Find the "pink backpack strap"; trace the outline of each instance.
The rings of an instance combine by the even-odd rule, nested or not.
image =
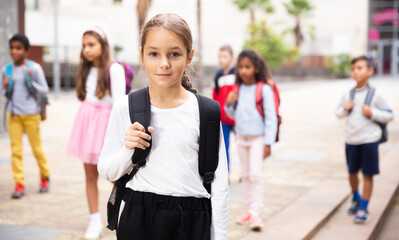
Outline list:
[[[262,94],[263,90],[264,82],[260,81],[256,83],[256,107],[259,113],[264,120],[265,118],[263,107],[263,98]]]
[[[276,112],[278,115],[279,113],[280,97],[279,90],[277,86],[273,80],[269,79],[267,81],[267,85],[268,83],[271,87],[274,95],[275,106]]]
[[[239,91],[239,90],[241,86],[241,84],[239,84],[235,83],[233,86],[233,87],[231,91],[232,92],[236,92],[238,95]],[[235,104],[234,102],[234,108],[237,108],[238,102],[238,100]]]

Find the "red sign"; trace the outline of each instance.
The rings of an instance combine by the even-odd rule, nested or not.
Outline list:
[[[387,9],[385,9],[385,10],[373,13],[373,20],[375,25],[381,25],[385,23],[391,23],[395,26],[399,26],[399,15],[397,9],[391,8]]]

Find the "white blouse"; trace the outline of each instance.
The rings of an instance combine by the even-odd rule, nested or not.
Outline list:
[[[228,179],[227,160],[222,131],[220,130],[219,164],[215,174],[215,178],[212,184],[212,198],[204,187],[198,169],[199,131],[199,109],[197,99],[194,94],[190,93],[190,97],[181,105],[175,108],[167,109],[161,109],[151,106],[151,125],[155,129],[152,135],[152,149],[148,156],[146,165],[139,170],[132,180],[125,185],[134,190],[172,196],[186,196],[211,198],[212,210],[212,222],[211,233],[212,239],[226,239],[228,212]],[[98,170],[100,175],[110,181],[114,181],[118,179],[131,169],[132,165],[131,160],[134,150],[125,149],[125,133],[131,124],[129,115],[128,102],[128,97],[126,96],[116,102],[113,106],[102,150],[98,164]]]
[[[85,99],[91,102],[108,105],[112,105],[117,99],[126,94],[126,90],[125,75],[123,67],[117,63],[113,63],[110,68],[110,76],[111,80],[110,82],[111,86],[112,98],[110,94],[105,95],[101,100],[95,94],[96,89],[97,85],[98,73],[98,68],[94,67],[91,68],[86,82],[86,97]]]

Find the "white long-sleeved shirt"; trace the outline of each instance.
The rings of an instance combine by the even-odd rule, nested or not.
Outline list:
[[[110,81],[112,96],[112,98],[110,94],[105,95],[103,98],[99,99],[95,94],[96,89],[97,85],[98,73],[98,68],[94,67],[91,68],[86,82],[86,97],[85,99],[91,102],[107,105],[112,105],[118,99],[126,94],[126,90],[125,75],[123,67],[117,63],[113,63],[110,68],[110,75],[111,81]]]
[[[368,86],[355,90],[354,101],[354,107],[349,115],[349,112],[344,110],[344,104],[350,100],[350,90],[344,93],[338,106],[335,113],[338,118],[348,117],[344,128],[345,142],[349,144],[356,145],[375,142],[379,141],[382,133],[381,128],[374,122],[387,123],[392,120],[394,116],[391,109],[378,89],[377,88],[370,104],[372,114],[371,119],[362,114],[362,108],[365,102],[366,97],[368,90]]]
[[[202,179],[199,174],[198,167],[199,133],[199,109],[197,99],[191,92],[185,103],[175,108],[167,109],[161,109],[151,106],[151,125],[155,130],[152,136],[152,149],[147,158],[147,162],[125,186],[134,190],[172,196],[185,196],[211,198],[212,210],[212,216],[211,235],[212,239],[221,240],[226,239],[228,212],[228,180],[227,161],[222,132],[220,132],[219,163],[212,186],[212,198],[202,184]],[[131,158],[135,150],[125,148],[125,133],[131,124],[129,115],[128,98],[126,95],[114,104],[110,118],[102,150],[98,164],[99,175],[110,181],[116,181],[132,168]]]
[[[229,106],[225,106],[226,113],[231,117],[235,119],[235,129],[237,134],[241,136],[259,136],[264,135],[264,145],[271,145],[275,143],[277,128],[277,116],[275,108],[274,97],[271,87],[265,83],[262,90],[264,114],[265,116],[265,120],[263,120],[256,107],[256,84],[250,85],[242,84],[239,89],[239,98],[236,108],[233,103]]]

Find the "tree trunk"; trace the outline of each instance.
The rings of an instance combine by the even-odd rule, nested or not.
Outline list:
[[[249,8],[250,12],[250,16],[251,22],[253,24],[255,21],[255,11],[253,7],[251,7]]]
[[[301,25],[300,20],[298,17],[296,20],[296,24],[294,29],[295,39],[295,44],[299,49],[303,40],[303,36],[301,30]],[[306,76],[306,73],[302,66],[301,56],[300,55],[298,59],[296,62],[294,72],[294,76],[297,78],[302,78]]]
[[[300,46],[303,40],[303,35],[301,29],[300,19],[297,19],[296,22],[295,29],[294,27],[295,40],[295,44],[297,47],[301,47]]]
[[[139,37],[140,39],[141,32],[147,16],[149,8],[151,7],[152,1],[153,0],[138,0],[136,9],[138,17],[138,27]]]

